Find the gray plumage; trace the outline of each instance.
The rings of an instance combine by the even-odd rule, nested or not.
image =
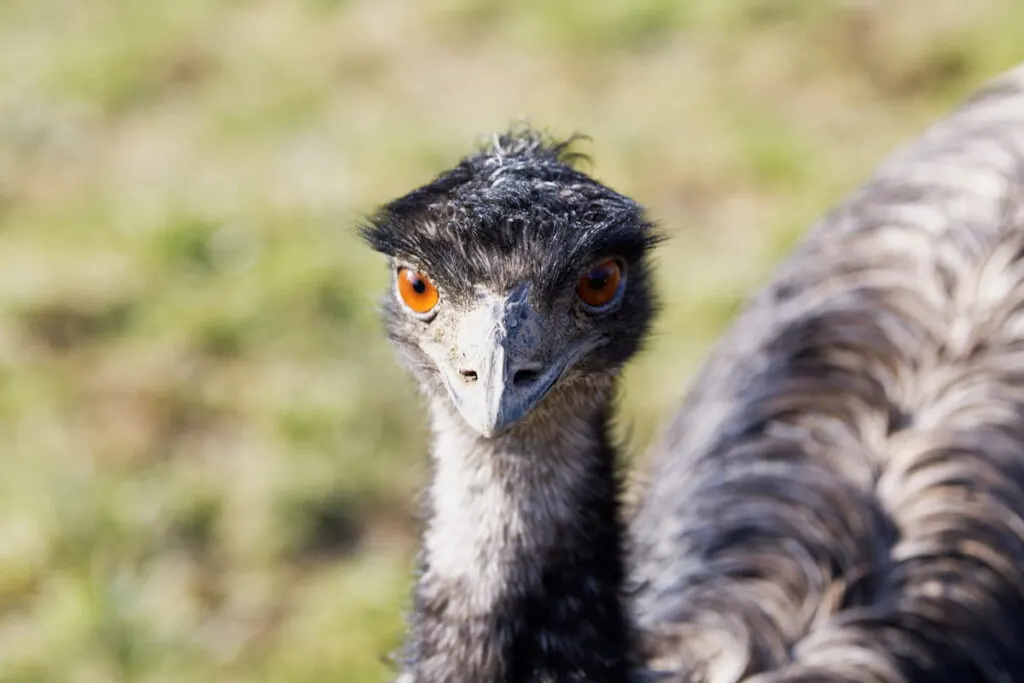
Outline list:
[[[393,299],[388,305],[390,333],[430,397],[435,433],[435,477],[405,681],[623,681],[658,671],[671,681],[1024,682],[1024,66],[990,83],[947,118],[886,160],[873,178],[816,225],[720,340],[655,449],[650,482],[627,534],[620,533],[613,445],[607,435],[608,402],[618,369],[641,342],[652,310],[644,256],[656,237],[635,205],[570,170],[560,148],[525,144],[507,181],[532,190],[484,197],[502,184],[472,171],[500,159],[512,137],[466,162],[464,175],[406,196],[375,216],[367,232],[372,244],[393,259],[449,278],[505,292],[526,281],[537,317],[548,320],[563,346],[594,335],[613,338],[564,372],[548,394],[496,437],[477,434],[458,415],[419,344],[444,333],[411,323]],[[567,292],[582,267],[619,249],[627,244],[625,295],[604,318],[572,314]],[[464,560],[461,571],[436,569],[432,557]],[[462,552],[443,548],[445,533],[456,531]],[[511,205],[518,224],[501,231]],[[553,173],[523,171],[533,160]],[[485,199],[468,203],[455,187]]]

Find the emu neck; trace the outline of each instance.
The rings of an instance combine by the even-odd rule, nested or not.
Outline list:
[[[476,683],[621,682],[626,680],[629,632],[621,598],[623,575],[623,532],[619,514],[619,489],[614,452],[608,442],[605,400],[585,410],[567,410],[565,415],[539,416],[529,425],[493,440],[482,440],[442,403],[432,406],[435,440],[433,451],[434,479],[429,494],[431,516],[425,536],[412,645],[415,683],[470,681]]]

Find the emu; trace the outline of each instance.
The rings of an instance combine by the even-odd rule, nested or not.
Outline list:
[[[875,176],[816,224],[719,341],[654,450],[649,487],[628,522],[620,498],[623,481],[609,424],[619,370],[642,344],[656,307],[648,258],[660,235],[638,204],[575,169],[572,148],[528,130],[507,132],[430,183],[384,206],[367,220],[362,234],[390,263],[393,290],[383,306],[389,339],[427,397],[433,440],[425,528],[401,680],[405,683],[604,683],[652,680],[700,682],[1024,682],[1024,66],[988,83],[947,118],[884,161]]]

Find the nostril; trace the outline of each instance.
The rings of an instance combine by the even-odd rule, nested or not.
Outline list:
[[[473,370],[461,370],[460,373],[464,380],[468,382],[473,382],[477,381],[478,377],[477,372]]]
[[[539,371],[534,369],[522,369],[515,372],[513,376],[513,384],[518,385],[531,383],[536,380],[539,375]]]

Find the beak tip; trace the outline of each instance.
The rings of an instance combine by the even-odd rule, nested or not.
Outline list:
[[[450,384],[448,388],[453,404],[467,426],[484,439],[492,439],[502,436],[531,413],[533,409],[546,393],[546,390],[525,395],[517,391],[505,391],[503,383],[498,383],[482,397],[464,394],[457,385]]]
[[[472,411],[472,403],[456,405],[458,411],[465,425],[482,438],[491,439],[504,435],[518,421],[515,414],[510,414],[504,411]]]
[[[486,439],[491,439],[500,435],[507,431],[508,424],[501,420],[491,420],[484,422],[471,422],[467,420],[471,428],[481,436]]]

